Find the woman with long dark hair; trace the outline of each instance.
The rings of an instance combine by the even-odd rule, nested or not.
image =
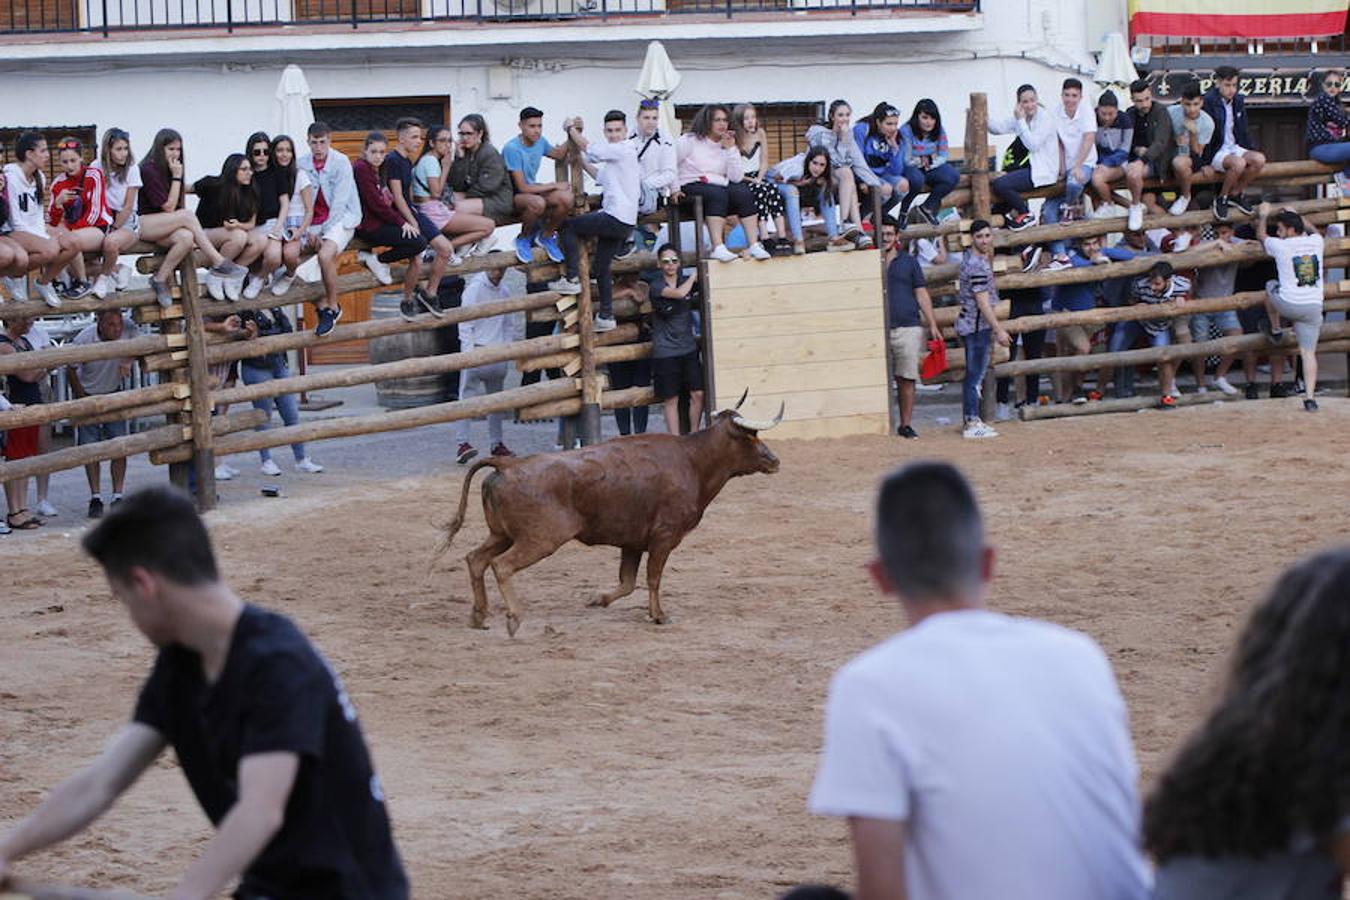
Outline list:
[[[744,182],[744,162],[730,126],[730,111],[721,104],[709,104],[701,108],[692,121],[689,131],[681,135],[676,144],[678,189],[676,199],[700,197],[712,247],[710,257],[721,262],[732,262],[740,257],[726,247],[726,218],[731,214],[739,217],[749,245],[748,254],[755,259],[769,259],[770,255],[759,240],[757,211],[753,194]]]
[[[851,121],[852,111],[850,104],[840,98],[830,103],[825,121],[811,126],[806,133],[807,143],[813,147],[823,147],[829,152],[842,233],[860,249],[870,249],[874,242],[861,230],[862,216],[859,198],[860,186],[880,192],[883,201],[889,198],[893,191],[892,185],[878,178],[868,166],[854,138]]]
[[[792,238],[794,254],[800,255],[805,253],[802,209],[809,208],[816,210],[823,219],[827,233],[831,240],[829,249],[854,250],[852,242],[837,238],[838,230],[836,223],[833,196],[834,183],[828,151],[822,147],[813,147],[806,151],[782,161],[768,171],[766,178],[776,186],[784,200],[787,226]]]
[[[385,264],[408,259],[404,278],[401,311],[404,317],[410,319],[418,315],[418,300],[416,291],[421,274],[421,254],[428,246],[416,222],[405,219],[394,205],[391,191],[381,170],[389,147],[387,139],[381,132],[370,132],[366,138],[362,156],[353,163],[353,172],[361,202],[362,218],[355,235],[372,246],[386,248],[378,256],[378,262]],[[427,311],[439,316],[441,312],[428,304]]]
[[[51,185],[48,213],[48,226],[55,229],[79,249],[69,264],[69,297],[85,295],[92,289],[86,275],[83,254],[100,250],[112,218],[107,208],[105,181],[101,171],[86,164],[83,143],[71,135],[59,140],[57,150],[61,174]],[[100,298],[106,295],[110,282],[104,280]]]
[[[929,195],[918,208],[919,214],[930,224],[936,224],[942,199],[956,187],[960,175],[949,162],[949,147],[947,135],[942,125],[939,108],[933,100],[925,98],[917,102],[909,120],[900,130],[901,142],[904,149],[904,173],[910,189],[904,198],[902,209],[908,211],[915,198],[927,188]]]
[[[194,183],[191,190],[199,197],[196,216],[206,230],[206,236],[224,258],[246,268],[261,254],[262,247],[249,239],[258,221],[260,200],[254,181],[254,167],[243,153],[234,153],[227,157],[218,176],[207,176]],[[227,279],[222,284],[226,298],[236,302],[241,296],[242,282]]]
[[[865,162],[878,179],[891,185],[893,192],[903,196],[909,192],[909,185],[904,176],[904,149],[900,136],[899,110],[888,102],[883,101],[877,105],[871,113],[853,126],[854,138],[864,157]]]
[[[441,200],[458,211],[487,217],[499,226],[511,222],[514,215],[514,189],[501,154],[491,142],[487,124],[480,114],[470,114],[463,117],[457,126],[455,156],[442,189]],[[479,248],[470,252],[474,256],[486,251],[488,244],[480,243]]]
[[[450,240],[455,255],[484,255],[479,246],[491,246],[495,223],[490,217],[455,208],[444,201],[449,172],[454,160],[456,144],[453,130],[448,126],[433,126],[427,130],[426,148],[413,170],[411,190],[415,208]]]
[[[1301,900],[1341,900],[1343,882],[1350,870],[1350,546],[1313,555],[1288,569],[1252,614],[1238,643],[1232,668],[1217,705],[1166,770],[1144,808],[1144,842],[1158,865],[1155,900],[1186,898],[1287,898]]]
[[[277,172],[279,181],[286,187],[289,201],[282,219],[284,226],[280,268],[264,267],[264,271],[272,274],[271,291],[274,296],[282,296],[288,291],[295,277],[300,261],[304,222],[313,219],[316,189],[305,171],[297,166],[294,141],[289,135],[277,135],[270,141],[269,168]]]
[[[243,288],[242,295],[245,299],[253,299],[257,297],[273,272],[281,265],[285,238],[285,226],[294,179],[293,162],[290,173],[275,166],[272,157],[272,140],[262,131],[251,134],[245,144],[245,152],[252,169],[252,182],[257,198],[256,223],[248,235],[250,254],[255,258],[251,272]]]

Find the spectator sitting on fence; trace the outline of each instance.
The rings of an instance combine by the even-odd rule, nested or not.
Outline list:
[[[643,275],[649,286],[649,296],[652,307],[652,369],[655,398],[661,402],[667,433],[681,434],[679,404],[681,394],[688,394],[690,428],[696,432],[701,427],[704,404],[704,380],[697,340],[694,331],[692,310],[699,298],[697,271],[683,277],[679,253],[672,244],[666,243],[657,249],[658,270]]]
[[[893,197],[904,198],[900,212],[904,214],[909,211],[910,185],[905,176],[906,160],[904,139],[901,134],[900,111],[887,101],[882,101],[875,106],[871,114],[860,119],[853,127],[854,142],[859,148],[868,167],[878,179],[891,185]]]
[[[19,244],[26,253],[28,268],[40,270],[35,280],[39,295],[49,307],[59,307],[63,299],[52,282],[80,251],[71,234],[59,232],[47,225],[44,213],[46,195],[45,178],[50,156],[45,138],[39,132],[25,131],[16,138],[14,146],[14,161],[4,167],[8,205],[6,222],[10,238]],[[27,299],[26,286],[14,299]],[[87,288],[79,296],[89,293]]]
[[[441,197],[444,202],[458,211],[488,217],[498,226],[510,223],[517,212],[513,184],[500,152],[490,143],[487,124],[481,115],[471,114],[462,118],[457,126],[455,155]],[[487,252],[488,243],[473,251],[475,255]]]
[[[396,208],[392,192],[381,173],[387,150],[387,140],[382,132],[372,131],[366,137],[362,156],[352,167],[360,201],[362,217],[355,234],[372,246],[386,248],[377,256],[367,253],[366,264],[381,282],[387,284],[393,281],[387,263],[408,260],[402,286],[403,294],[400,310],[404,318],[410,320],[419,314],[419,305],[438,316],[443,315],[433,299],[418,287],[421,270],[421,254],[428,247],[416,218]]]
[[[743,162],[743,180],[754,198],[759,228],[757,234],[747,234],[747,240],[758,241],[773,253],[781,254],[791,249],[791,243],[786,237],[785,210],[783,200],[775,185],[764,177],[770,167],[767,132],[758,121],[756,108],[750,104],[738,104],[732,109],[731,124]],[[771,223],[774,229],[774,237],[769,237]]]
[[[303,249],[313,250],[316,255],[309,265],[316,266],[320,272],[326,295],[316,303],[317,323],[313,333],[318,337],[328,336],[343,314],[338,297],[338,256],[347,246],[362,220],[362,210],[351,163],[345,155],[331,147],[331,128],[326,122],[316,121],[307,130],[309,153],[298,160],[297,165],[316,189],[313,209],[308,209],[299,229]],[[297,270],[305,274],[306,267]]]
[[[1255,205],[1243,193],[1260,174],[1266,163],[1265,156],[1254,149],[1248,130],[1245,98],[1239,91],[1239,71],[1231,66],[1218,66],[1214,72],[1214,83],[1204,96],[1204,109],[1215,122],[1214,135],[1202,154],[1203,163],[1224,177],[1213,204],[1214,216],[1220,220],[1229,218],[1229,203],[1248,215],[1254,214]]]
[[[675,145],[671,137],[659,133],[660,101],[649,98],[640,101],[636,117],[636,127],[629,139],[635,146],[642,176],[642,184],[638,215],[648,215],[656,212],[669,196],[677,181],[677,161]],[[634,247],[640,242],[643,250],[650,250],[656,245],[656,233],[640,223],[635,231]],[[621,250],[620,259],[626,254]]]
[[[440,229],[441,234],[450,241],[454,250],[452,259],[464,256],[480,256],[488,253],[493,244],[494,221],[489,217],[454,208],[445,202],[449,172],[455,156],[455,141],[452,128],[446,126],[434,126],[428,130],[427,148],[418,161],[412,176],[412,197],[418,213]],[[453,189],[449,193],[453,200]]]
[[[460,322],[459,327],[460,353],[470,353],[478,348],[510,343],[512,319],[508,313]],[[473,397],[490,395],[502,391],[511,366],[507,360],[468,368],[461,373],[459,400],[464,401]],[[461,308],[465,309],[511,297],[510,289],[503,281],[504,269],[494,269],[476,273],[468,281],[463,293]],[[513,456],[503,439],[504,412],[494,412],[487,415],[491,456]],[[455,424],[458,463],[466,464],[478,455],[470,440],[472,419],[460,419]]]
[[[676,140],[678,188],[674,196],[676,200],[688,199],[691,206],[695,197],[702,199],[704,220],[709,234],[711,249],[709,257],[723,263],[735,262],[740,257],[726,246],[728,215],[738,215],[749,245],[747,252],[753,259],[770,259],[770,253],[757,241],[758,220],[754,198],[747,185],[743,183],[744,160],[736,146],[735,137],[729,126],[730,113],[724,105],[710,104],[702,107],[691,122],[689,130]]]
[[[523,265],[531,262],[534,245],[542,248],[553,262],[562,263],[565,258],[558,240],[558,228],[573,211],[575,197],[569,182],[540,182],[539,167],[545,157],[557,161],[566,159],[569,145],[565,143],[554,147],[542,134],[543,112],[533,107],[525,107],[519,114],[519,134],[506,143],[502,150],[502,155],[515,195],[515,208],[521,219],[521,234],[516,240],[516,256]]]
[[[1001,174],[991,181],[991,190],[1011,211],[1006,224],[1012,230],[1021,230],[1036,224],[1023,193],[1033,189],[1053,185],[1059,180],[1061,167],[1059,138],[1053,116],[1039,104],[1036,88],[1029,84],[1023,84],[1016,91],[1016,102],[1012,116],[1002,119],[990,118],[989,132],[995,134],[1016,134],[1030,154],[1030,166]]]
[[[902,211],[908,211],[918,195],[927,189],[928,197],[916,208],[919,215],[929,224],[937,224],[943,198],[955,188],[959,180],[959,172],[950,164],[948,137],[942,124],[939,108],[933,100],[924,97],[917,102],[910,118],[900,129],[904,160],[905,182],[910,186],[902,201]]]
[[[1335,181],[1340,188],[1343,196],[1350,196],[1350,112],[1345,109],[1339,98],[1345,82],[1345,69],[1330,69],[1323,75],[1318,95],[1312,103],[1308,111],[1305,137],[1310,158],[1328,165],[1339,165],[1343,167],[1335,176]]]
[[[450,238],[443,234],[438,226],[416,209],[413,193],[414,161],[420,154],[423,144],[424,125],[417,118],[405,117],[396,122],[397,146],[386,154],[379,170],[382,181],[387,184],[394,209],[402,219],[416,226],[428,252],[422,255],[431,257],[426,291],[414,282],[414,291],[418,301],[429,311],[439,315],[439,307],[436,301],[440,283],[449,264],[462,265],[462,260],[454,251]],[[363,261],[371,259],[368,253],[362,256]]]
[[[1155,900],[1189,900],[1193,898],[1298,898],[1302,900],[1340,900],[1350,862],[1350,800],[1346,793],[1347,724],[1350,720],[1350,606],[1350,548],[1340,547],[1307,558],[1286,569],[1251,615],[1237,643],[1219,701],[1162,774],[1144,809],[1144,843],[1158,864]]]
[[[274,296],[283,296],[288,292],[297,274],[305,236],[304,223],[307,218],[313,218],[317,189],[307,173],[298,167],[293,139],[286,135],[278,135],[272,139],[270,147],[271,161],[269,168],[276,170],[280,178],[290,185],[290,200],[286,211],[281,252],[282,265],[271,272],[271,291]]]
[[[105,179],[101,170],[85,165],[82,142],[72,137],[64,137],[58,143],[58,160],[62,174],[51,186],[51,201],[48,213],[48,225],[67,234],[80,251],[71,260],[69,266],[70,278],[68,292],[70,297],[87,295],[92,289],[85,267],[84,254],[98,251],[102,248],[106,231],[113,219],[106,205]]]
[[[1129,158],[1133,136],[1132,118],[1127,114],[1121,115],[1117,95],[1108,89],[1098,99],[1096,109],[1097,126],[1096,139],[1098,162],[1093,171],[1092,184],[1101,203],[1098,213],[1105,216],[1116,215],[1115,196],[1110,184],[1122,176]]]
[[[839,212],[841,235],[849,240],[858,249],[871,249],[874,241],[862,231],[862,215],[859,195],[863,188],[879,191],[883,203],[892,196],[894,190],[891,184],[880,179],[872,172],[854,138],[851,126],[852,106],[842,99],[836,99],[830,103],[825,121],[811,126],[806,133],[806,140],[811,147],[823,147],[829,152],[836,200]]]
[[[1262,331],[1273,345],[1283,337],[1281,318],[1289,320],[1295,333],[1302,362],[1305,393],[1303,404],[1306,411],[1313,412],[1319,408],[1315,396],[1318,371],[1316,350],[1323,317],[1324,282],[1324,238],[1314,229],[1309,229],[1298,213],[1284,207],[1275,217],[1275,237],[1264,237],[1263,245],[1276,266],[1277,278],[1267,283],[1265,304],[1268,318],[1262,322]],[[1271,352],[1271,387],[1283,381],[1284,355]],[[1267,235],[1267,222],[1272,207],[1264,202],[1258,207],[1257,235]]]
[[[633,387],[650,387],[652,383],[652,362],[650,356],[644,358],[606,363],[610,390],[621,390]],[[616,299],[631,299],[639,309],[649,301],[650,283],[640,278],[635,271],[616,277],[614,294]],[[646,433],[648,424],[649,408],[647,404],[631,407],[615,407],[614,412],[616,427],[621,435]],[[638,343],[651,342],[650,316],[640,315],[638,321],[639,332]]]
[[[273,142],[265,132],[256,132],[247,139],[245,146],[249,162],[253,170],[253,186],[258,198],[257,223],[248,237],[257,252],[253,268],[242,290],[243,299],[254,300],[267,284],[272,274],[282,265],[286,238],[286,223],[290,213],[291,197],[295,184],[295,170],[292,147],[288,165],[284,168],[278,165],[274,159]]]
[[[1064,210],[1057,218],[1052,211],[1048,216],[1044,209],[1042,216],[1044,222],[1071,221],[1082,216],[1082,196],[1098,161],[1096,146],[1096,113],[1083,102],[1083,86],[1081,80],[1071,77],[1064,80],[1061,91],[1061,102],[1054,111],[1053,116],[1065,168],[1064,195],[1061,202],[1057,197],[1046,203],[1053,211]],[[1052,247],[1052,253],[1061,254],[1064,249]]]
[[[1138,848],[1137,774],[1125,707],[1106,655],[1089,637],[1054,624],[999,614],[986,607],[995,562],[974,493],[963,475],[946,463],[919,461],[890,474],[882,484],[876,507],[876,558],[868,567],[880,592],[897,598],[909,627],[845,664],[832,680],[825,716],[824,744],[809,804],[815,814],[848,817],[859,898],[1003,898],[1143,900],[1148,894],[1147,866]]]
[[[242,359],[239,365],[240,376],[245,385],[259,384],[290,377],[286,351],[277,351]],[[247,331],[249,338],[260,338],[293,332],[292,324],[281,306],[267,310],[249,311],[240,315],[242,319],[255,325]],[[295,393],[284,393],[275,396],[253,399],[252,406],[270,416],[274,406],[285,427],[296,426],[299,422],[299,399]],[[291,445],[296,471],[308,474],[317,474],[325,471],[323,467],[308,457],[305,444],[301,442]],[[281,470],[274,461],[268,448],[259,449],[260,471],[265,476],[281,476]],[[258,432],[267,430],[271,422],[265,422],[257,427]]]
[[[888,217],[882,223],[881,236],[886,255],[886,275],[885,288],[890,320],[889,345],[892,356],[899,410],[898,435],[911,440],[919,435],[912,425],[914,403],[921,362],[926,353],[927,339],[943,341],[942,331],[936,319],[921,266],[915,257],[909,253],[897,220]]]
[[[254,182],[254,166],[243,153],[229,154],[224,162],[219,176],[206,176],[192,184],[191,189],[198,197],[196,214],[206,231],[207,237],[225,259],[247,269],[261,257],[264,249],[262,242],[254,239],[253,232],[258,224],[261,198]],[[222,293],[227,300],[238,301],[245,287],[244,282],[232,279],[219,282],[208,275],[208,291],[219,300]]]
[[[120,128],[108,128],[104,133],[98,158],[90,165],[103,173],[105,204],[111,219],[101,246],[102,261],[100,277],[96,278],[93,287],[94,295],[102,299],[114,290],[121,291],[128,287],[131,274],[130,266],[118,263],[120,255],[140,239],[136,197],[141,186],[140,170],[131,154],[128,134]]]
[[[66,368],[67,376],[73,397],[104,396],[123,390],[132,370],[133,360],[129,357],[85,361]],[[79,332],[71,343],[75,346],[87,346],[132,339],[138,335],[135,325],[125,318],[122,309],[105,309],[98,313],[95,322]],[[126,436],[129,431],[129,420],[120,418],[93,424],[77,424],[77,445],[84,445]],[[85,471],[90,493],[87,514],[89,518],[101,518],[105,510],[101,487],[101,463],[86,463]],[[110,461],[111,505],[115,506],[121,502],[126,479],[127,459],[124,455]]]
[[[1145,179],[1166,177],[1175,154],[1171,119],[1166,108],[1154,100],[1149,82],[1145,79],[1138,79],[1130,85],[1132,107],[1129,113],[1132,132],[1129,160],[1125,166],[1125,181],[1131,197],[1127,225],[1129,230],[1141,230],[1145,209],[1143,202],[1143,188]]]
[[[1190,82],[1182,90],[1180,102],[1168,107],[1176,149],[1170,167],[1176,178],[1178,196],[1168,210],[1172,215],[1180,215],[1188,210],[1192,198],[1192,179],[1203,167],[1202,157],[1203,151],[1213,137],[1215,125],[1211,116],[1202,109],[1204,103],[1198,82]]]
[[[845,251],[854,249],[853,241],[839,236],[834,198],[834,185],[828,151],[823,147],[814,147],[781,161],[769,170],[767,177],[783,195],[786,213],[786,221],[793,243],[793,254],[800,255],[806,252],[803,222],[803,209],[812,209],[818,212],[829,240],[827,249]]]
[[[1147,275],[1134,280],[1131,289],[1131,302],[1154,305],[1169,302],[1183,304],[1191,288],[1190,281],[1175,273],[1171,264],[1161,260],[1151,268]],[[1146,336],[1151,347],[1166,347],[1172,343],[1172,323],[1168,318],[1117,322],[1109,344],[1109,352],[1116,353],[1130,350],[1141,335]],[[1176,385],[1176,362],[1163,361],[1158,363],[1159,382],[1162,407],[1173,407],[1181,394]],[[1130,396],[1125,387],[1128,377],[1118,368],[1116,375],[1118,396]]]
[[[227,283],[237,296],[247,275],[245,268],[223,257],[209,238],[197,216],[185,207],[185,161],[181,135],[173,129],[165,128],[156,133],[150,152],[139,164],[140,187],[136,194],[138,228],[141,239],[158,244],[167,250],[158,270],[149,279],[159,305],[166,308],[173,303],[170,285],[178,267],[196,247],[210,263],[205,280],[208,291],[218,300],[224,298]]]
[[[588,237],[596,238],[593,274],[598,287],[599,302],[594,321],[595,332],[614,330],[612,262],[615,255],[632,233],[637,224],[641,177],[635,146],[627,140],[627,125],[624,113],[616,109],[604,114],[604,142],[590,142],[583,133],[583,121],[579,118],[569,121],[568,139],[582,155],[583,164],[603,191],[601,210],[573,217],[563,222],[561,235],[566,258],[563,277],[549,284],[549,288],[563,294],[579,294],[582,288],[578,277],[580,256],[584,250],[581,240]]]
[[[1000,301],[991,263],[993,255],[993,231],[986,220],[974,220],[970,229],[972,244],[963,254],[958,275],[958,293],[961,309],[954,327],[964,346],[966,367],[963,383],[963,438],[974,439],[998,437],[998,432],[981,420],[980,409],[984,376],[990,364],[993,342],[1010,347],[1011,339],[998,320],[994,310]]]
[[[7,234],[9,223],[9,210],[7,177],[0,171],[0,280],[4,283],[9,299],[16,300],[26,296],[28,264],[28,256],[23,247],[12,237]]]
[[[27,506],[27,477],[8,480],[4,485],[7,507],[6,523],[12,528],[27,530],[39,527],[44,523]],[[42,401],[39,383],[47,377],[47,369],[37,368],[7,374],[6,379],[6,392],[11,403],[17,406],[39,405]],[[15,461],[39,455],[39,426],[33,425],[7,430],[5,437],[5,460]],[[32,352],[32,344],[25,338],[33,319],[14,316],[3,320],[3,331],[0,335],[0,358],[17,353]]]

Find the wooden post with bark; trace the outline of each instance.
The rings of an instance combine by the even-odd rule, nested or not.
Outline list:
[[[187,336],[188,350],[186,377],[189,387],[189,407],[187,418],[191,429],[193,453],[192,464],[196,471],[196,495],[198,510],[207,511],[216,506],[215,463],[212,423],[211,380],[206,350],[206,335],[201,309],[201,292],[194,265],[186,262],[179,268],[184,318],[182,323]],[[183,374],[181,370],[173,375],[176,381]]]
[[[594,326],[590,262],[595,243],[589,239],[580,245],[578,264],[578,275],[581,285],[581,292],[577,299],[577,323],[581,364],[581,382],[582,392],[579,427],[581,441],[584,447],[601,441],[601,388],[597,375],[596,346]]]

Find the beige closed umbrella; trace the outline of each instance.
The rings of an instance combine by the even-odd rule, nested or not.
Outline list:
[[[303,72],[298,65],[290,64],[285,67],[276,91],[277,113],[275,134],[283,134],[291,136],[296,143],[298,149],[304,147],[306,131],[315,120],[311,103],[311,91]]]
[[[652,41],[648,45],[643,65],[635,88],[637,93],[644,98],[660,100],[660,131],[668,139],[673,141],[681,134],[681,128],[671,98],[680,85],[682,77],[672,64],[664,47],[659,41]]]

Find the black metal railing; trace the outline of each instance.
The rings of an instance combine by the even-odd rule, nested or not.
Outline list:
[[[587,21],[689,14],[715,15],[727,17],[808,13],[856,13],[891,11],[978,13],[981,0],[0,0],[0,35],[80,32],[106,35],[135,31],[174,29],[221,29],[232,31],[249,27],[324,24],[359,26],[395,22],[444,22]]]

